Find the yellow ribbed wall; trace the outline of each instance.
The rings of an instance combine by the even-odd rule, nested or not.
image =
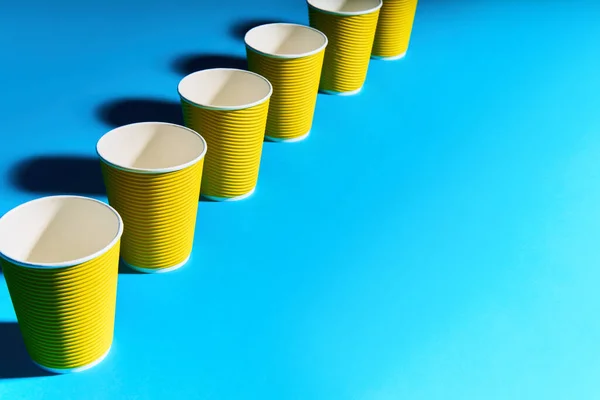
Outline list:
[[[122,238],[121,256],[125,262],[135,267],[151,270],[170,268],[182,263],[190,256],[192,250],[203,167],[203,158],[195,164],[175,172],[157,173],[143,173],[121,170],[103,162],[101,163],[109,204],[117,210],[124,222],[124,232]]]
[[[310,26],[319,30],[327,36],[329,43],[326,49],[321,78],[320,89],[325,91],[342,92],[349,92],[359,90],[364,84],[368,69],[379,13],[379,9],[368,14],[348,16],[336,15],[318,10],[309,5],[309,16]]]
[[[112,248],[95,259],[74,266],[55,268],[30,268],[17,265],[3,259],[1,263],[7,284],[26,347],[32,359],[41,366],[53,369],[63,370],[86,366],[96,361],[110,350],[113,339],[120,242],[117,242]]]
[[[271,97],[266,128],[266,136],[278,139],[292,139],[304,136],[310,131],[312,125],[324,56],[324,49],[316,54],[298,58],[280,58],[270,57],[259,53],[247,47],[247,57],[249,70],[263,76],[269,80],[273,87],[273,93]]]
[[[208,149],[204,163],[204,171],[202,177],[202,195],[220,198],[229,198],[241,196],[250,193],[255,187],[257,182],[269,105],[269,100],[248,108],[236,110],[223,110],[203,108],[193,105],[182,99],[182,103],[185,125],[199,133],[206,140]]]
[[[372,54],[377,57],[396,57],[406,53],[409,45],[418,0],[384,0],[380,13]]]

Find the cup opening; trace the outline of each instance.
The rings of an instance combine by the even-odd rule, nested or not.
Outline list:
[[[146,122],[126,125],[115,129],[105,134],[97,143],[97,152],[102,160],[118,168],[133,171],[153,173],[169,172],[182,169],[193,164],[203,157],[207,150],[206,142],[199,134],[188,128],[173,124],[158,122]]]
[[[121,236],[123,229],[123,224],[120,216],[111,206],[94,199],[77,196],[48,196],[25,203],[11,210],[0,219],[0,253],[16,263],[34,267],[59,267],[79,264],[92,259],[111,248]]]
[[[277,57],[286,58],[306,56],[317,53],[327,46],[327,37],[321,32],[313,28],[296,24],[276,23],[259,26],[251,29],[245,36],[245,42],[247,46],[256,51],[263,54]]]
[[[307,0],[308,4],[313,7],[321,10],[327,12],[342,15],[357,15],[371,13],[382,7],[382,0]]]
[[[253,72],[236,69],[217,68],[199,71],[186,76],[179,83],[178,90],[181,97],[186,101],[200,107],[230,110],[248,108],[261,103],[269,99],[272,93],[272,86],[267,79]]]

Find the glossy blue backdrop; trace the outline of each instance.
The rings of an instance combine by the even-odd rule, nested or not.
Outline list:
[[[249,200],[236,203],[200,203],[193,259],[184,269],[165,275],[139,275],[125,271],[120,275],[114,347],[108,358],[92,371],[68,376],[45,376],[31,365],[24,350],[5,283],[0,277],[0,399],[78,399],[262,399],[360,400],[435,399],[591,399],[600,397],[600,245],[600,3],[594,0],[515,1],[462,1],[420,0],[409,55],[399,62],[372,62],[363,93],[348,98],[319,95],[313,131],[308,141],[294,144],[265,143],[258,192]],[[0,117],[0,213],[41,195],[73,192],[105,200],[94,151],[96,140],[113,126],[140,120],[180,121],[176,84],[184,74],[203,67],[243,65],[245,29],[263,21],[307,22],[307,9],[302,0],[205,1],[163,0],[56,1],[34,0],[0,6]]]

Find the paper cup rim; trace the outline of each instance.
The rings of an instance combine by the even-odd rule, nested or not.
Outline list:
[[[187,75],[181,79],[178,85],[178,93],[181,99],[193,106],[205,109],[216,110],[229,111],[247,109],[261,104],[269,100],[273,92],[273,87],[269,80],[260,74],[251,71],[235,68],[210,68],[208,69],[200,70]],[[269,93],[258,101],[237,106],[211,106],[209,105],[196,103],[182,95],[180,88],[183,81],[192,76],[219,70],[224,71],[234,71],[253,75],[265,81],[269,87]]]
[[[306,0],[307,4],[311,7],[315,9],[324,13],[340,16],[356,16],[369,14],[374,12],[378,10],[383,6],[383,0],[378,0],[378,5],[370,9],[358,11],[350,12],[345,12],[335,11],[324,9],[316,5],[312,4],[312,0]]]
[[[207,152],[207,142],[199,133],[190,128],[178,124],[154,121],[150,121],[148,122],[140,122],[123,125],[106,132],[98,141],[96,145],[96,152],[101,161],[114,168],[122,171],[143,174],[158,174],[179,171],[195,164],[204,158]],[[100,153],[99,144],[102,139],[110,134],[122,129],[134,126],[138,126],[141,125],[160,125],[176,127],[190,132],[199,137],[203,144],[203,150],[200,155],[190,161],[173,167],[161,168],[143,168],[125,167],[109,161]]]
[[[81,264],[94,259],[106,253],[115,246],[122,236],[124,229],[124,223],[119,213],[113,207],[106,203],[90,197],[74,195],[53,195],[51,196],[46,196],[31,200],[21,204],[11,209],[0,217],[0,224],[6,216],[14,213],[27,206],[37,202],[48,201],[52,199],[67,198],[74,198],[94,202],[99,204],[107,208],[115,214],[119,224],[119,228],[115,236],[106,246],[94,253],[77,259],[53,263],[30,263],[13,259],[0,251],[0,258],[17,265],[23,267],[35,269],[56,269],[69,267]]]
[[[247,32],[244,37],[244,42],[246,47],[259,54],[263,55],[267,57],[278,59],[296,59],[313,55],[318,53],[322,51],[327,47],[328,43],[328,39],[326,35],[318,29],[308,26],[300,24],[292,23],[275,22],[271,23],[264,24],[254,27]],[[314,50],[307,52],[295,54],[287,54],[283,55],[264,52],[257,49],[249,44],[247,38],[250,33],[255,30],[261,28],[268,26],[274,26],[272,25],[294,26],[304,28],[315,32],[321,35],[325,40],[323,44],[318,48]]]

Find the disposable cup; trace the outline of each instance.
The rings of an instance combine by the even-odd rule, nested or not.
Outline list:
[[[249,69],[267,78],[273,86],[273,94],[270,101],[265,137],[269,140],[283,142],[296,142],[308,137],[312,126],[325,50],[328,38],[321,32],[308,26],[286,23],[272,23],[255,27],[245,34],[245,42]]]
[[[310,26],[324,33],[329,41],[325,54],[319,89],[324,93],[342,95],[352,95],[360,92],[366,79],[380,10],[382,4],[382,0],[307,0],[308,6]]]
[[[383,0],[383,5],[380,11],[377,28],[372,51],[372,58],[387,60],[394,60],[402,58],[405,56],[409,46],[418,0]]]
[[[181,268],[188,260],[192,252],[204,158],[208,148],[205,140],[196,132],[183,126],[159,122],[144,122],[122,126],[105,134],[97,143],[97,152],[101,160],[102,172],[107,192],[108,201],[122,216],[125,226],[122,243],[121,257],[125,264],[138,271],[151,273],[166,272]]]
[[[202,135],[206,139],[209,149],[205,162],[201,192],[203,197],[217,201],[233,201],[247,198],[254,192],[258,179],[270,99],[273,91],[271,83],[264,77],[251,71],[225,68],[215,68],[195,72],[183,78],[178,85],[185,125]]]
[[[30,201],[11,210],[0,219],[0,261],[26,348],[33,361],[42,368],[55,373],[65,373],[83,371],[100,363],[109,353],[113,339],[120,242],[124,225],[117,211],[109,205],[91,198],[76,196],[49,196]]]

